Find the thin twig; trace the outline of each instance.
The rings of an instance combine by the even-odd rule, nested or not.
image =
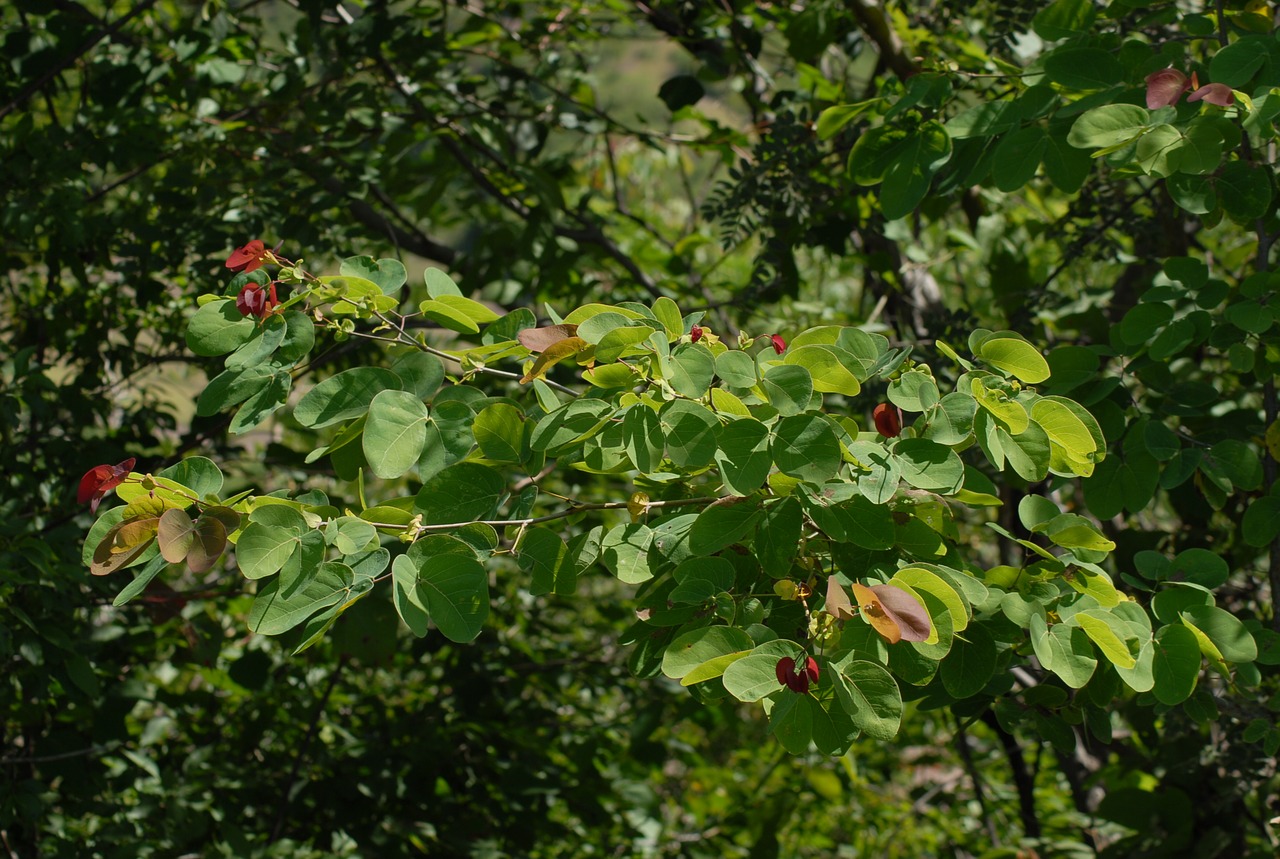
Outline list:
[[[320,698],[317,703],[310,724],[291,765],[285,784],[272,833],[269,843],[275,843],[280,837],[293,796],[292,786],[302,765],[308,754],[311,745],[330,698],[345,666],[347,655],[342,654],[333,668]]]

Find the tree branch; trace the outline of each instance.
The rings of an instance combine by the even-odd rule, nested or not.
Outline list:
[[[144,0],[139,5],[118,20],[95,33],[70,55],[59,62],[38,78],[22,88],[14,98],[0,110],[0,120],[18,107],[50,81],[94,48],[102,40],[113,35],[134,18],[154,6],[157,0]]]
[[[1014,736],[1003,729],[992,710],[988,709],[982,714],[982,721],[994,731],[1004,750],[1018,794],[1020,815],[1026,836],[1030,838],[1040,838],[1041,830],[1036,811],[1034,793],[1034,781],[1023,756],[1021,748]]]

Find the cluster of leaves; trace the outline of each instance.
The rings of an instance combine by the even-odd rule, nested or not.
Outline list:
[[[992,525],[1027,550],[1026,564],[983,568],[957,542],[956,511],[1000,504],[979,465],[1033,481],[1089,476],[1105,463],[1105,435],[1090,411],[1053,391],[1050,363],[1015,332],[980,330],[969,339],[970,360],[938,343],[953,365],[954,389],[944,394],[932,371],[881,336],[838,326],[724,342],[672,301],[586,305],[540,327],[527,309],[501,315],[468,297],[443,272],[429,269],[416,313],[397,313],[405,269],[393,261],[355,257],[334,277],[317,277],[290,263],[280,271],[295,292],[261,319],[229,297],[205,296],[187,331],[194,352],[229,357],[199,400],[202,412],[239,405],[232,428],[246,432],[286,405],[292,366],[307,360],[318,320],[339,336],[376,336],[409,347],[386,369],[356,366],[307,390],[291,411],[302,426],[339,428],[309,459],[329,458],[335,473],[358,481],[362,509],[340,511],[322,494],[219,497],[221,475],[210,461],[194,457],[155,476],[132,476],[116,490],[127,503],[99,517],[85,546],[98,574],[138,564],[142,569],[117,602],[128,601],[169,563],[210,564],[230,541],[243,575],[261,581],[248,623],[266,635],[303,627],[299,651],[317,642],[344,612],[386,581],[401,621],[419,637],[433,624],[451,641],[474,640],[489,613],[489,566],[513,556],[535,594],[572,595],[597,562],[626,584],[638,585],[639,619],[623,640],[635,645],[630,661],[638,676],[664,673],[706,700],[764,701],[774,733],[788,750],[841,754],[860,733],[887,740],[899,730],[903,682],[931,702],[990,701],[1013,681],[998,671],[1031,655],[1073,689],[1092,683],[1093,714],[1102,719],[1119,681],[1168,705],[1185,701],[1198,683],[1202,654],[1223,673],[1247,667],[1258,655],[1252,634],[1201,589],[1167,590],[1153,607],[1157,620],[1116,590],[1102,563],[1115,545],[1086,517],[1061,511],[1047,495],[1027,495],[1018,508],[1027,539]],[[549,467],[615,476],[613,498],[591,503],[542,493],[538,482]],[[500,359],[522,362],[530,403],[474,386]],[[877,407],[877,431],[862,431],[853,412],[865,386],[881,383],[896,415]],[[424,316],[474,343],[441,352],[408,328]],[[365,473],[391,483],[415,477],[416,492],[368,502]],[[585,368],[581,392],[546,379],[555,364],[571,361]],[[232,280],[231,293],[262,287],[268,275],[256,270]],[[593,511],[627,510],[630,521],[593,524]],[[446,385],[442,354],[464,370]]]

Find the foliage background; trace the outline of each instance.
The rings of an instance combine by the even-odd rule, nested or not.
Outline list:
[[[703,705],[658,681],[630,680],[618,634],[632,618],[626,590],[601,577],[583,600],[530,599],[518,575],[501,580],[489,630],[471,647],[403,638],[394,650],[340,636],[301,657],[244,631],[243,581],[236,575],[177,581],[120,610],[109,607],[118,583],[89,578],[79,552],[88,517],[73,506],[74,485],[89,466],[135,456],[150,469],[197,450],[215,457],[240,485],[307,485],[308,432],[292,424],[228,439],[223,419],[194,417],[191,396],[209,368],[182,348],[181,328],[196,296],[223,283],[225,254],[252,236],[286,243],[319,269],[329,254],[399,255],[448,267],[468,290],[505,306],[672,296],[707,309],[715,331],[769,333],[830,321],[877,326],[898,342],[939,337],[958,343],[975,326],[1015,328],[1041,344],[1111,344],[1111,330],[1160,275],[1160,259],[1194,254],[1227,279],[1247,273],[1260,244],[1231,220],[1200,226],[1144,176],[1102,170],[1080,192],[1040,179],[942,177],[914,215],[886,222],[875,189],[850,182],[844,163],[861,124],[825,140],[814,129],[821,109],[884,95],[883,115],[921,68],[954,72],[959,101],[1003,97],[1042,49],[1030,27],[1039,4],[814,2],[803,4],[581,3],[43,2],[21,0],[0,11],[5,75],[0,78],[0,231],[4,263],[0,435],[7,462],[0,502],[0,709],[0,847],[13,856],[216,855],[889,855],[1274,855],[1275,759],[1241,734],[1258,718],[1274,721],[1274,677],[1239,698],[1206,681],[1203,712],[1222,706],[1222,721],[1121,706],[1110,745],[1080,731],[1068,752],[1046,743],[1034,721],[1010,731],[993,715],[916,711],[894,745],[861,744],[841,760],[788,757],[767,740],[763,723],[730,704]],[[1264,619],[1274,616],[1265,564],[1235,531],[1250,493],[1209,504],[1199,478],[1108,517],[1123,568],[1142,550],[1209,546],[1231,561],[1231,606]],[[1213,353],[1203,367],[1175,366],[1219,397],[1186,418],[1197,435],[1228,424],[1254,442],[1275,416],[1274,393]],[[1097,396],[1113,442],[1134,419],[1170,408],[1157,372],[1117,362],[1125,387]],[[1128,37],[1161,45],[1199,5],[1112,3],[1105,18]],[[369,358],[350,340],[314,363],[317,378]]]

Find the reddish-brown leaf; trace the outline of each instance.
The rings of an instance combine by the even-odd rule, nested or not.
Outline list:
[[[833,575],[828,578],[825,606],[826,612],[841,621],[853,618],[856,613],[847,593]]]
[[[255,239],[234,251],[227,259],[225,264],[228,269],[237,272],[251,272],[259,268],[264,264],[272,260],[272,252],[266,249],[265,244],[260,240]]]
[[[575,335],[578,326],[574,324],[560,324],[538,328],[524,329],[518,332],[517,338],[521,344],[534,353],[542,352],[559,342]]]

